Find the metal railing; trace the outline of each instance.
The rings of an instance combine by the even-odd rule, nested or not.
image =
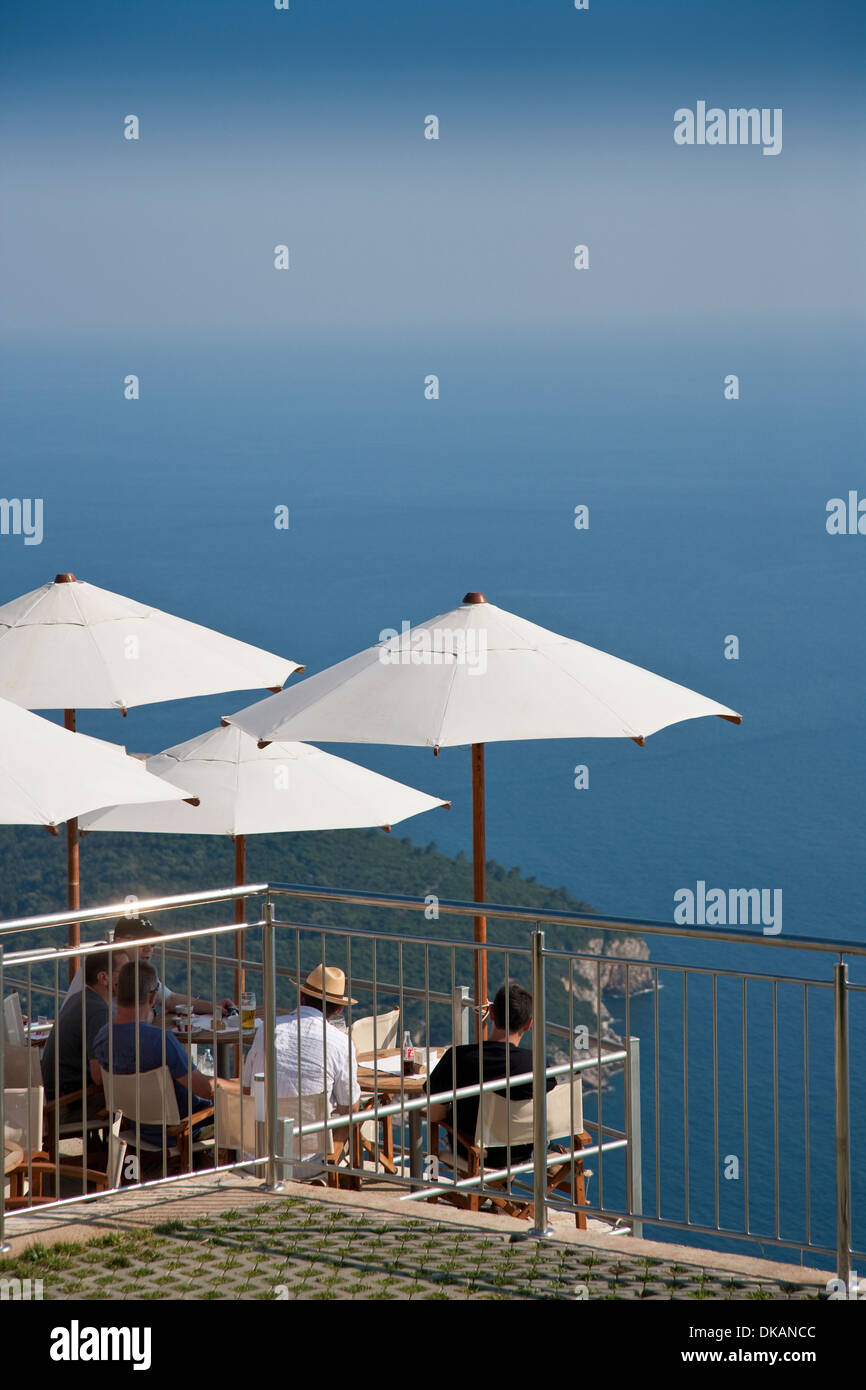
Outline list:
[[[261,1070],[246,1076],[254,1095],[255,1124],[240,1101],[240,1156],[277,1189],[284,1175],[306,1171],[302,1147],[318,1134],[327,1155],[343,1144],[340,1182],[375,1179],[403,1190],[406,1202],[436,1197],[533,1209],[533,1233],[546,1233],[550,1208],[657,1234],[679,1231],[708,1242],[743,1241],[834,1259],[838,1277],[847,1283],[852,1259],[866,1256],[852,1247],[852,1202],[851,1144],[852,1080],[860,1086],[862,1073],[850,1067],[850,1009],[865,987],[848,982],[846,957],[866,956],[861,943],[770,936],[485,904],[487,920],[530,929],[517,945],[485,944],[384,927],[375,930],[295,919],[294,903],[343,916],[349,908],[382,914],[427,912],[426,899],[287,884],[257,884],[235,889],[158,898],[135,904],[138,914],[220,907],[238,896],[262,899],[261,916],[243,926],[234,922],[167,932],[158,942],[162,978],[173,962],[185,962],[187,993],[207,974],[213,999],[235,969],[235,932],[243,940],[243,967],[256,981],[261,1000]],[[512,1162],[511,1113],[526,1078],[505,1057],[505,1075],[487,1077],[482,1036],[477,1084],[431,1089],[431,1068],[422,1087],[394,1072],[360,1072],[350,1048],[346,1062],[349,1101],[363,1081],[364,1110],[309,1119],[284,1114],[291,1092],[304,1095],[302,1018],[297,1008],[300,984],[315,963],[344,969],[348,998],[361,997],[376,1019],[383,1000],[427,1047],[471,1042],[483,1002],[471,999],[474,955],[483,948],[492,971],[531,988],[534,1011],[531,1060],[532,1153]],[[823,976],[793,968],[779,973],[672,960],[649,960],[546,945],[545,936],[561,928],[677,941],[800,952],[830,967]],[[476,1098],[483,1127],[484,1093],[509,1095],[504,1163],[489,1166],[484,1132],[460,1137],[475,1142],[473,1171],[436,1163],[426,1111]],[[34,995],[47,988],[60,1015],[60,962],[101,947],[1,949],[12,932],[45,932],[69,923],[68,913],[0,923],[0,996],[14,980],[32,1017]],[[586,1133],[571,1132],[565,1155],[548,1150],[547,1082],[582,1079]],[[622,1041],[605,1038],[606,974],[612,964],[624,975]],[[227,1092],[216,1086],[210,1168],[221,1172],[239,1161],[221,1162]],[[75,919],[93,925],[125,914],[126,904],[75,912]],[[438,917],[465,919],[478,915],[478,904],[439,900]],[[243,1051],[212,1036],[218,1071]],[[156,1182],[173,1181],[163,1125]],[[329,1029],[322,1027],[322,1076],[333,1075],[337,1059],[328,1056]],[[163,1061],[174,1051],[164,1012],[160,1030]],[[52,1159],[61,1167],[61,1126],[54,1124]],[[565,1187],[549,1188],[549,1171],[566,1168]],[[349,1032],[362,1016],[358,1001],[346,1006]],[[142,1124],[137,1119],[131,1147],[141,1155]],[[181,1176],[193,1169],[191,1138]],[[560,971],[566,1002],[551,980]],[[81,1160],[82,1188],[87,1170],[87,1144]],[[109,1028],[109,1086],[114,1031]],[[81,1075],[90,1062],[82,1042]],[[33,1192],[32,1164],[23,1183]],[[223,935],[232,950],[217,951]]]

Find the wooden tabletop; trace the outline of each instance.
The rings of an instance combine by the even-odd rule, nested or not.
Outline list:
[[[397,1094],[418,1095],[426,1093],[427,1071],[408,1076],[377,1070],[373,1064],[377,1056],[383,1058],[393,1058],[401,1055],[401,1048],[382,1049],[379,1053],[364,1053],[359,1056],[357,1078],[362,1091],[369,1092],[376,1090],[380,1094]],[[442,1056],[443,1048],[432,1048]],[[418,1050],[426,1057],[426,1048]]]

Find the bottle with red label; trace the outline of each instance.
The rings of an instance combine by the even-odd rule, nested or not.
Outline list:
[[[402,1071],[404,1075],[409,1076],[414,1075],[416,1070],[415,1059],[415,1050],[410,1031],[405,1031],[402,1046]]]

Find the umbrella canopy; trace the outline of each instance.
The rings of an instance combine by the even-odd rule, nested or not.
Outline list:
[[[117,806],[84,817],[81,826],[88,831],[116,831],[244,836],[250,834],[355,828],[396,824],[406,818],[448,803],[302,742],[272,743],[260,751],[255,740],[237,728],[219,727],[147,759],[147,771],[171,785],[181,785],[200,800],[197,807],[184,804],[141,807]]]
[[[258,687],[278,690],[292,671],[303,670],[298,664],[76,579],[66,572],[49,584],[0,607],[0,696],[30,709],[63,708],[65,728],[74,732],[76,708],[119,708],[123,714],[136,705]],[[67,820],[68,904],[74,911],[80,905],[78,820]],[[74,946],[81,939],[78,923],[69,927],[69,943]],[[76,960],[70,958],[70,973],[76,968]]]
[[[60,575],[53,581],[0,607],[0,696],[30,709],[117,708],[124,712],[137,705],[245,689],[279,689],[292,672],[304,669],[294,662],[66,575]]]
[[[122,747],[68,731],[0,698],[0,824],[41,824],[52,828],[71,817],[117,802],[156,802],[178,801],[192,794],[180,785],[170,785],[148,773],[141,761],[128,756]]]
[[[493,741],[551,738],[627,737],[642,745],[647,736],[671,724],[712,714],[739,724],[740,714],[676,683],[575,640],[563,637],[488,603],[483,594],[471,592],[459,607],[394,636],[230,717],[230,722],[261,741],[288,738],[433,747],[472,744],[473,786],[473,868],[475,901],[486,901],[484,777],[484,743]],[[486,1002],[486,957],[482,951],[476,955],[476,1003]],[[482,915],[475,919],[475,941],[486,941],[486,921]]]
[[[246,880],[245,841],[247,834],[389,826],[410,816],[450,804],[304,743],[272,743],[260,750],[255,740],[239,729],[224,725],[147,759],[147,770],[166,782],[192,788],[199,804],[155,807],[113,807],[84,818],[84,831],[102,831],[232,835],[235,840],[235,880],[238,887]],[[239,996],[244,989],[241,933],[236,934],[236,988]],[[246,920],[243,899],[235,903],[235,921]]]
[[[356,743],[379,743],[441,747],[498,741],[550,738],[629,737],[638,742],[670,724],[711,714],[740,723],[737,712],[660,676],[580,642],[558,635],[486,602],[482,596],[468,596],[461,606],[366,650],[230,716],[228,721],[260,740],[293,738]]]

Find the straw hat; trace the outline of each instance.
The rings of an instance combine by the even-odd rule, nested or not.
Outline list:
[[[343,970],[335,967],[325,967],[318,965],[300,984],[301,990],[306,994],[324,997],[326,1002],[338,1004],[356,1004],[358,1001],[345,995],[346,978]]]

